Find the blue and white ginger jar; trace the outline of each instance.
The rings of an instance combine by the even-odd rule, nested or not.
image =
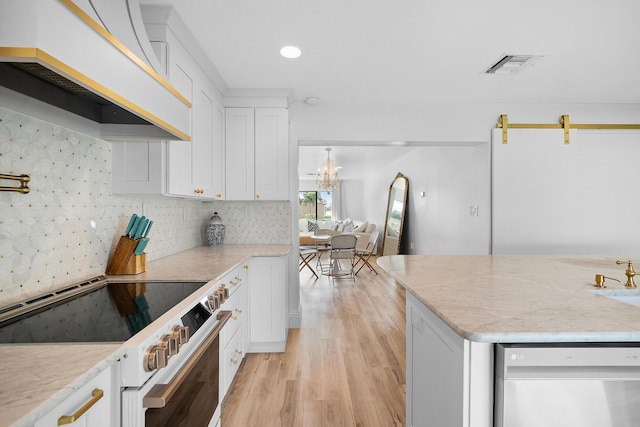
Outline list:
[[[220,246],[224,243],[225,233],[225,226],[222,222],[222,218],[215,211],[206,228],[206,238],[209,246]]]

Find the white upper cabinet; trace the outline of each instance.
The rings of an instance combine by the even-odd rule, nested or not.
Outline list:
[[[254,200],[254,148],[255,144],[254,125],[255,112],[253,108],[226,108],[226,138],[225,145],[226,151],[225,155],[227,200]]]
[[[193,105],[193,140],[189,143],[178,141],[172,141],[168,143],[167,190],[170,195],[200,198],[210,200],[224,198],[224,164],[223,159],[224,117],[224,108],[206,91],[199,86],[195,91]]]
[[[256,198],[267,200],[286,200],[290,199],[289,188],[289,152],[288,129],[288,110],[281,108],[255,108],[255,188]]]
[[[191,141],[166,141],[161,143],[145,141],[113,141],[113,194],[130,195],[162,195],[195,198],[205,200],[224,200],[225,179],[224,170],[224,107],[216,100],[217,89],[179,40],[172,36],[167,41],[159,40],[154,42],[156,47],[162,47],[169,61],[166,66],[170,81],[192,104],[190,123]]]
[[[165,141],[154,147],[149,141],[113,141],[113,193],[121,195],[160,195],[195,198],[205,200],[290,200],[289,188],[289,128],[288,107],[289,91],[282,90],[256,94],[251,91],[226,88],[224,98],[220,90],[226,85],[219,81],[217,71],[206,62],[203,54],[187,34],[177,35],[176,31],[186,28],[174,13],[166,13],[166,8],[143,8],[146,29],[162,70],[166,70],[169,80],[193,106],[189,119],[192,141]]]
[[[226,171],[226,200],[286,200],[290,199],[288,174],[289,168],[288,113],[287,108],[226,108],[226,119],[225,163]]]

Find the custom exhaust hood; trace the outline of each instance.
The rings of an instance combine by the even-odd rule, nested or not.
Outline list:
[[[0,0],[0,85],[91,120],[100,124],[100,136],[109,139],[190,140],[191,94],[181,94],[157,71],[162,69],[147,37],[140,11],[138,0],[22,0],[18,2]]]

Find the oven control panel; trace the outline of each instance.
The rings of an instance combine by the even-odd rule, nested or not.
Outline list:
[[[209,308],[212,312],[220,308],[220,307],[229,296],[229,289],[224,286],[226,285],[222,284],[208,297],[207,303],[208,301]]]
[[[152,346],[146,351],[144,367],[145,371],[151,371],[165,367],[166,367],[170,358],[178,353],[181,346],[185,344],[189,341],[189,327],[187,326],[174,325],[171,329],[169,334],[162,335],[157,344]]]
[[[193,335],[202,327],[212,322],[217,323],[216,313],[222,304],[229,296],[229,290],[222,284],[213,281],[198,290],[171,309],[125,343],[126,353],[121,362],[121,386],[128,387],[138,387],[145,383],[156,372],[164,368],[173,369],[172,366],[177,365],[197,346],[202,334]],[[185,346],[184,352],[180,350]]]

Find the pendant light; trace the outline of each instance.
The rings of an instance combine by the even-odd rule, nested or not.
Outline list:
[[[331,147],[326,148],[327,153],[327,157],[322,166],[317,172],[316,181],[317,188],[322,191],[334,191],[339,184],[339,178],[337,169],[334,163],[330,157]]]

